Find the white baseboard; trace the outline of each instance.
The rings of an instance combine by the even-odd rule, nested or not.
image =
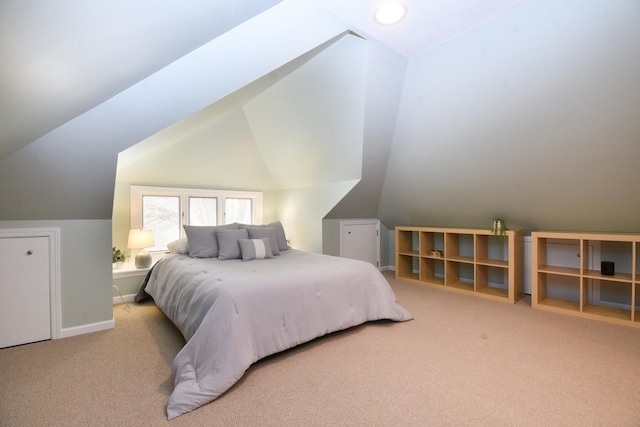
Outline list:
[[[60,333],[60,338],[65,338],[84,334],[106,330],[111,329],[115,327],[115,323],[114,319],[105,321],[83,325],[67,328],[63,328]]]
[[[395,271],[395,266],[393,265],[388,265],[386,266],[382,266],[380,269],[380,271]]]
[[[117,305],[118,304],[134,302],[134,300],[135,294],[127,294],[129,295],[117,296],[113,297],[113,305]]]

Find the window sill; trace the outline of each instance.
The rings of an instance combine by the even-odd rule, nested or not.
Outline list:
[[[145,276],[150,269],[150,267],[146,268],[136,268],[135,263],[132,259],[130,259],[123,263],[119,268],[113,267],[112,272],[113,279],[117,279],[133,277]],[[152,257],[152,266],[160,259],[166,254],[163,251],[158,253],[151,253]]]
[[[136,268],[134,262],[125,262],[121,267],[117,268],[114,267],[112,271],[113,279],[117,279],[131,277],[142,276],[146,275],[150,268]]]

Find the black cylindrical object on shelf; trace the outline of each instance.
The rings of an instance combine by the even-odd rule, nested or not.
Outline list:
[[[615,266],[614,262],[608,261],[602,261],[601,264],[601,274],[604,275],[609,276],[613,276],[615,273]]]

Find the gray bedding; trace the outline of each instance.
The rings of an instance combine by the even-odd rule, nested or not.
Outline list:
[[[398,304],[388,282],[376,268],[366,262],[304,252],[291,249],[273,258],[244,262],[240,260],[197,259],[182,255],[168,255],[158,262],[148,275],[144,289],[154,300],[156,304],[174,323],[188,341],[173,361],[174,389],[167,404],[167,417],[172,419],[214,400],[238,381],[252,364],[262,358],[330,333],[371,321],[384,319],[404,321],[412,319],[411,314]]]

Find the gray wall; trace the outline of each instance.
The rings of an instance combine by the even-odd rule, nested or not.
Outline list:
[[[387,164],[391,150],[397,115],[407,63],[407,59],[380,45],[370,41],[369,62],[366,83],[364,126],[362,153],[362,176],[360,181],[325,217],[329,219],[350,218],[375,218],[378,214],[378,207],[387,169]]]
[[[637,232],[640,228],[637,208],[640,197],[640,167],[640,5],[639,1],[562,1],[541,0],[532,2],[513,12],[409,60],[378,216],[390,229],[396,225],[415,225],[489,227],[492,217],[503,217],[510,228],[559,230],[612,231]]]
[[[0,221],[0,228],[60,228],[60,306],[61,329],[102,322],[113,318],[112,305],[112,283],[111,250],[108,244],[111,236],[111,220],[45,220],[41,221]]]

